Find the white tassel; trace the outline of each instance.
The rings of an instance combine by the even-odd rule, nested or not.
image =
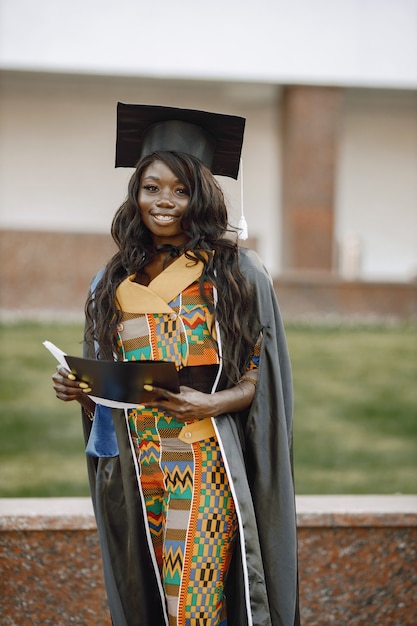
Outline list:
[[[239,220],[238,228],[239,230],[239,239],[242,240],[247,240],[248,238],[248,229],[246,220],[243,214],[242,214]]]
[[[239,240],[248,240],[248,228],[246,220],[244,215],[243,204],[243,162],[241,158],[240,163],[240,169],[241,191],[241,216],[239,220],[238,228],[239,232]]]

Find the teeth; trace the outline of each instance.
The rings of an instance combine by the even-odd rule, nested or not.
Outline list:
[[[165,221],[170,221],[174,218],[172,216],[166,215],[154,215],[154,218],[158,220]]]

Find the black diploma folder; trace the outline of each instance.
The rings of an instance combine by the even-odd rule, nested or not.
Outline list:
[[[113,401],[134,404],[140,404],[146,402],[152,396],[152,392],[143,390],[145,384],[163,388],[175,393],[180,391],[177,369],[173,362],[165,361],[113,361],[88,359],[66,355],[65,358],[72,372],[76,377],[89,385],[91,390],[88,395]]]

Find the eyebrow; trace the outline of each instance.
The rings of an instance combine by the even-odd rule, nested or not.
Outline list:
[[[159,176],[155,175],[147,175],[143,177],[143,181],[148,180],[159,181],[161,180]],[[173,182],[176,184],[183,184],[178,178]]]

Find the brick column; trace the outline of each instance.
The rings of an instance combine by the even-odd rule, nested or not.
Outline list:
[[[343,102],[343,90],[338,88],[302,86],[293,86],[285,88],[283,96],[283,272],[313,271],[328,272],[333,270],[334,241],[334,201],[339,132]]]

